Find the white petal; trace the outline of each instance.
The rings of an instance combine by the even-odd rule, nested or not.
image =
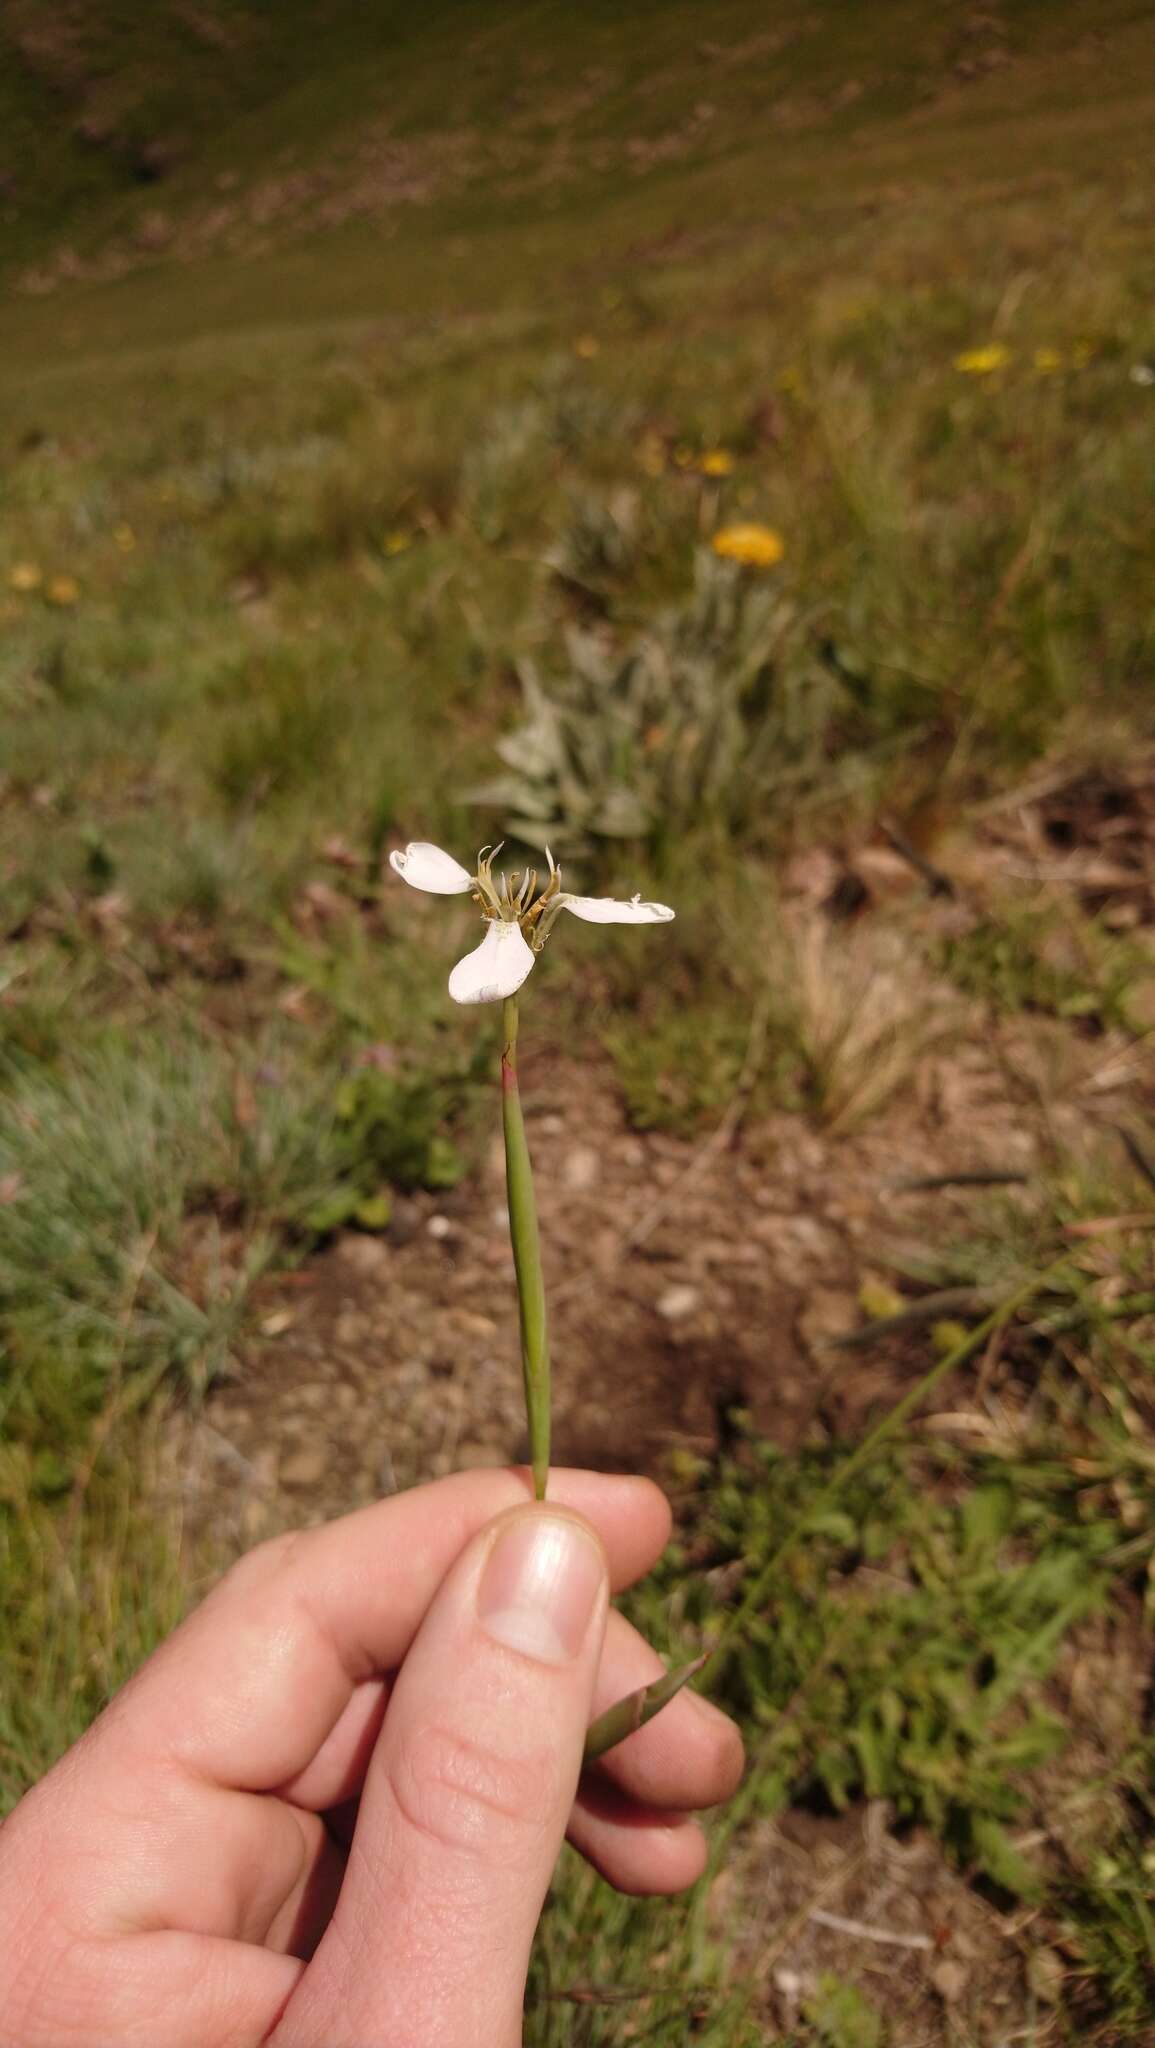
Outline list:
[[[463,1005],[501,1000],[515,993],[523,984],[534,964],[535,956],[516,922],[497,919],[491,921],[480,945],[457,964],[450,975],[448,987],[452,998]]]
[[[594,898],[562,894],[557,899],[559,905],[584,921],[602,924],[638,924],[659,923],[672,920],[675,915],[674,909],[659,903],[642,901],[637,895],[627,901],[605,898]]]
[[[444,850],[428,842],[412,842],[403,850],[390,852],[390,866],[411,886],[431,893],[446,894],[464,893],[473,886],[473,878],[463,866]]]

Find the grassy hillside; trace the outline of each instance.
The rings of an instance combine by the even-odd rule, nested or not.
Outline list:
[[[458,1454],[517,1449],[505,1274],[489,1241],[492,1019],[450,1011],[443,982],[469,918],[400,902],[384,855],[406,837],[555,848],[584,887],[646,889],[678,905],[671,933],[550,947],[526,1022],[529,1104],[559,1316],[559,1439],[578,1454],[659,1464],[679,1503],[680,1549],[640,1605],[662,1644],[696,1643],[752,1567],[766,1573],[749,1642],[717,1677],[756,1753],[740,1814],[718,1834],[713,1878],[686,1910],[622,1908],[569,1872],[542,1940],[529,2039],[683,2041],[692,1990],[697,2040],[854,2045],[1141,2039],[1155,1971],[1148,1860],[1153,1320],[1152,425],[1147,20],[1134,6],[686,5],[374,8],[0,3],[0,1589],[0,1781],[9,1800],[74,1735],[206,1572],[205,1524],[229,1546],[380,1485],[380,1436],[402,1481]],[[1032,1276],[1039,1292],[865,1464],[847,1464],[870,1429]],[[882,1917],[871,1831],[891,1817],[903,1967],[809,1916]],[[325,1456],[310,1463],[309,1404],[330,1372]],[[578,1251],[600,1265],[603,1325],[586,1319]],[[637,1368],[630,1414],[604,1376],[621,1355]]]

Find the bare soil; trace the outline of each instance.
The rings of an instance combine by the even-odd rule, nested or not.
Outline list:
[[[1024,1175],[1021,1200],[1055,1147],[1109,1128],[1153,1088],[1141,1044],[1037,1017],[992,1023],[989,1017],[917,1056],[903,1087],[861,1133],[832,1135],[804,1116],[777,1114],[693,1141],[629,1128],[608,1068],[550,1061],[524,1033],[522,1087],[536,1172],[554,1344],[554,1461],[667,1475],[673,1451],[714,1452],[741,1408],[759,1432],[787,1448],[833,1436],[854,1439],[925,1370],[925,1337],[849,1352],[830,1343],[864,1320],[863,1288],[894,1272],[902,1249],[965,1235],[973,1188],[903,1189],[909,1178],[994,1171]],[[300,1269],[269,1278],[236,1381],[219,1388],[188,1432],[183,1456],[191,1522],[233,1549],[277,1528],[319,1519],[452,1469],[526,1456],[514,1291],[495,1089],[495,1136],[480,1173],[450,1194],[405,1199],[384,1234],[345,1233]],[[885,1807],[867,1803],[839,1816],[797,1810],[748,1826],[713,1885],[709,1914],[733,1935],[770,2037],[792,2027],[825,1972],[856,1984],[887,2017],[896,2048],[931,2048],[960,2038],[990,2046],[1041,2028],[1073,1963],[1057,1926],[976,1890],[924,1832],[897,1832]],[[1053,882],[1136,931],[1150,926],[1153,825],[1149,785],[1141,773],[1056,780],[1016,808],[991,815],[980,855],[951,857],[958,890],[932,914],[957,919],[995,879]],[[1073,1727],[1073,1744],[1039,1790],[1034,1846],[1080,1841],[1104,1816],[1084,1795],[1143,1722],[1149,1680],[1141,1630],[1115,1617],[1080,1630],[1054,1677],[1054,1707]],[[787,897],[808,914],[834,915],[849,872],[858,918],[912,886],[908,863],[875,845],[804,858],[787,876]],[[938,1388],[925,1428],[990,1428],[971,1373]],[[1001,1360],[994,1392],[1004,1417],[1030,1398]]]

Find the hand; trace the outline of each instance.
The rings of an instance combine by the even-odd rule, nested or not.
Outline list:
[[[0,1828],[0,2044],[8,2048],[516,2048],[531,1941],[564,1833],[613,1884],[628,1892],[673,1892],[693,1882],[705,1864],[704,1838],[685,1812],[729,1796],[742,1770],[737,1731],[717,1711],[687,1692],[577,1784],[585,1729],[595,1713],[660,1672],[659,1659],[607,1602],[651,1566],[669,1534],[668,1507],[648,1481],[554,1472],[548,1506],[531,1505],[524,1474],[494,1470],[459,1475],[255,1549],[235,1566]]]

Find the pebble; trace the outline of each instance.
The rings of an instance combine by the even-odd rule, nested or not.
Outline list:
[[[932,1973],[932,1982],[940,1998],[947,2004],[957,2003],[963,1997],[968,1981],[968,1972],[961,1962],[948,1958],[937,1964]]]
[[[674,1285],[665,1290],[656,1303],[658,1314],[665,1320],[676,1323],[694,1313],[700,1302],[699,1289],[684,1283]]]
[[[389,1256],[387,1247],[376,1237],[351,1232],[343,1235],[336,1246],[337,1255],[341,1261],[355,1271],[367,1274],[377,1273],[386,1264]]]
[[[576,1193],[587,1192],[595,1186],[600,1178],[601,1162],[599,1153],[592,1146],[578,1145],[570,1149],[563,1162],[561,1172],[562,1185],[568,1190]]]
[[[292,1397],[292,1405],[300,1410],[316,1411],[328,1406],[333,1398],[333,1390],[327,1383],[315,1382],[299,1385]]]
[[[323,1446],[305,1446],[283,1461],[280,1468],[280,1478],[282,1485],[295,1489],[309,1489],[319,1484],[325,1476],[328,1468],[328,1455]]]
[[[438,1241],[444,1241],[450,1238],[454,1233],[454,1226],[450,1219],[440,1214],[435,1214],[429,1218],[426,1227],[428,1235]]]
[[[463,1307],[459,1307],[449,1311],[448,1320],[454,1329],[462,1335],[482,1341],[490,1341],[498,1335],[498,1325],[488,1316]]]

